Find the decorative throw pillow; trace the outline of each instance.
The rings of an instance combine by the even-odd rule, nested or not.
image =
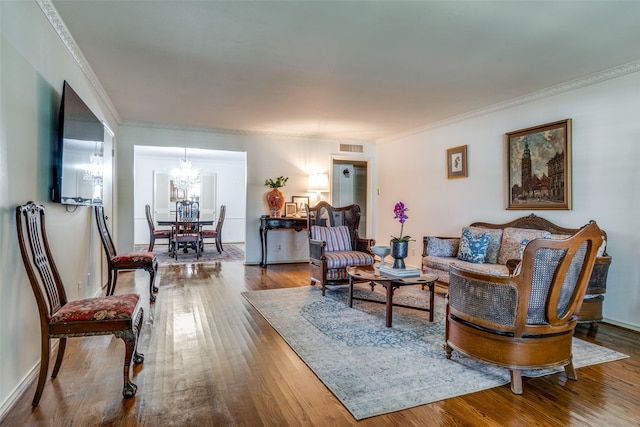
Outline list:
[[[489,234],[484,234],[475,238],[472,232],[465,228],[462,230],[462,236],[460,242],[458,254],[458,259],[469,262],[476,263],[484,263],[486,259],[486,255],[489,242]]]
[[[443,239],[429,236],[427,239],[427,248],[426,252],[427,256],[446,257],[453,257],[457,256],[459,246],[460,238]]]
[[[547,231],[541,230],[516,228],[512,227],[506,227],[503,231],[501,245],[498,257],[498,263],[504,265],[510,259],[520,259],[521,255],[520,250],[523,240],[527,239],[529,241],[538,238],[551,238],[551,233]]]
[[[348,226],[323,227],[319,226],[311,226],[311,238],[315,240],[320,240],[326,242],[325,250],[328,252],[345,251],[352,251],[352,248],[350,235]]]
[[[485,262],[494,264],[498,262],[498,256],[500,248],[503,231],[502,229],[493,229],[482,227],[477,227],[471,226],[466,228],[473,233],[474,236],[477,237],[483,234],[489,234],[489,244],[487,250],[486,258]]]

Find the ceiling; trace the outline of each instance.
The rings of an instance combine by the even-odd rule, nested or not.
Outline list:
[[[608,1],[348,1],[101,1],[51,0],[53,4],[123,121],[246,132],[261,132],[325,138],[378,140],[501,104],[640,60],[640,2]]]

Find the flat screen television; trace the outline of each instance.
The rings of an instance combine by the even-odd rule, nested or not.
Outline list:
[[[103,175],[104,126],[66,81],[64,83],[58,123],[58,138],[53,151],[53,176],[52,201],[64,204],[81,205],[102,205]]]

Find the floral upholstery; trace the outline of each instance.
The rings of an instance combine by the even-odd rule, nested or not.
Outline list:
[[[457,257],[459,247],[460,239],[458,238],[449,238],[427,237],[428,241],[427,252],[427,256],[442,257]]]
[[[123,295],[117,295],[94,298],[90,298],[73,301],[66,304],[51,317],[51,323],[77,322],[103,320],[132,319],[134,313],[140,297],[138,294],[127,294]]]
[[[471,227],[466,227],[476,238],[486,233],[489,237],[489,241],[486,254],[485,261],[487,263],[497,263],[503,233],[503,229],[493,229],[482,227],[469,226]]]
[[[510,259],[520,259],[520,250],[523,240],[527,239],[529,241],[538,238],[551,238],[551,234],[549,231],[541,230],[506,227],[503,231],[502,239],[498,259],[498,264],[505,264]]]
[[[489,242],[489,235],[486,233],[476,237],[465,227],[462,232],[462,236],[460,242],[458,254],[458,259],[474,263],[483,263],[485,262],[487,250]]]
[[[152,263],[156,257],[155,253],[151,252],[137,252],[135,253],[125,253],[116,255],[112,260],[115,263]]]

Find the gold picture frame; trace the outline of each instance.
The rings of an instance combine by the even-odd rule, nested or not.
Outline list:
[[[572,210],[571,185],[571,119],[567,119],[506,133],[504,137],[505,175],[505,197],[507,210],[529,210],[533,209],[550,210]]]
[[[447,173],[448,179],[459,178],[463,178],[468,176],[467,167],[467,144],[462,146],[454,147],[447,150]]]

